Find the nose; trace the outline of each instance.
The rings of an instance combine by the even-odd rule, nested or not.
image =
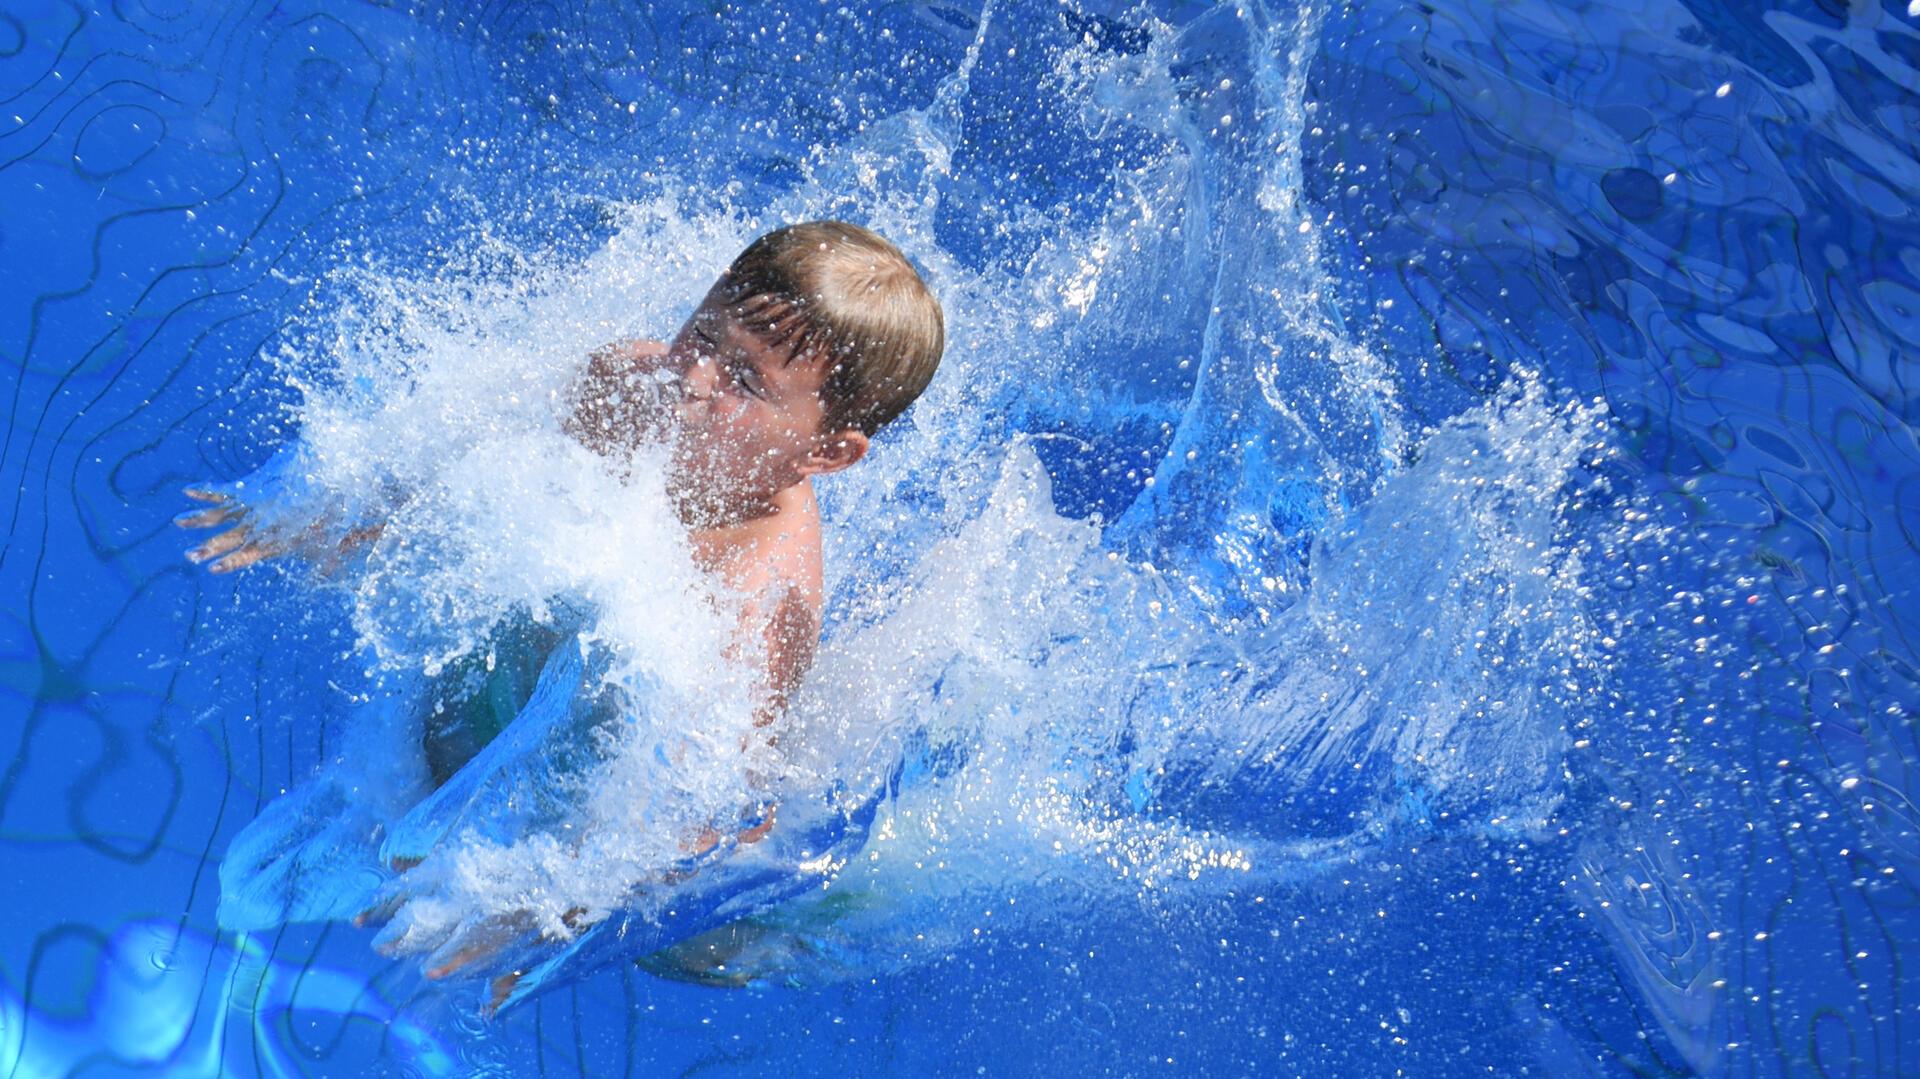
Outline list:
[[[685,400],[702,402],[709,401],[717,396],[718,384],[717,365],[709,358],[696,355],[684,361],[678,366],[679,376],[678,382],[681,395]]]

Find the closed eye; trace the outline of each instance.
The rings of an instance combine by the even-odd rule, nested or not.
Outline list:
[[[745,365],[734,367],[733,376],[735,384],[756,398],[765,396],[749,377],[748,370]]]
[[[708,355],[717,361],[725,363],[734,385],[752,396],[764,399],[765,394],[751,373],[750,365],[737,357],[721,357],[721,345],[704,327],[696,323],[692,328],[693,335],[700,341]]]

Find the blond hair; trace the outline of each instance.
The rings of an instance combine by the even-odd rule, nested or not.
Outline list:
[[[820,220],[779,228],[757,239],[735,259],[723,278],[727,301],[743,324],[772,343],[791,347],[793,359],[829,364],[824,391],[827,430],[857,429],[870,436],[905,410],[931,382],[944,349],[944,319],[939,303],[900,250],[873,231],[842,221]]]

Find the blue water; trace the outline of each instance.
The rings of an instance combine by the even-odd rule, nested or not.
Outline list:
[[[1911,363],[1920,335],[1920,13],[1885,2],[1143,4],[495,6],[8,2],[0,8],[0,597],[0,1076],[203,1075],[1863,1073],[1920,1070],[1920,1018],[1901,968],[1917,947],[1920,466]],[[221,856],[275,798],[326,777],[364,779],[392,730],[352,707],[373,680],[457,652],[504,609],[562,583],[636,605],[667,560],[647,552],[631,575],[539,561],[570,477],[541,454],[535,389],[597,341],[666,333],[741,242],[774,223],[828,214],[873,223],[915,257],[946,304],[952,343],[938,383],[859,468],[828,484],[828,642],[797,712],[797,793],[845,806],[806,853],[714,867],[674,913],[640,909],[632,926],[655,944],[750,912],[767,931],[739,958],[753,985],[729,990],[658,978],[605,946],[490,1021],[468,985],[434,986],[342,922],[223,923]],[[289,444],[317,452],[323,486],[399,477],[439,493],[395,526],[414,550],[329,582],[275,568],[215,579],[182,561],[181,486],[246,475]]]

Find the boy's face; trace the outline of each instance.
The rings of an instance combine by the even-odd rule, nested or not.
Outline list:
[[[741,510],[750,511],[808,476],[834,471],[852,464],[865,452],[866,438],[858,431],[823,432],[825,409],[822,391],[828,373],[824,362],[794,358],[788,346],[771,344],[740,324],[716,284],[672,341],[666,360],[680,378],[670,482],[675,495],[700,517],[728,517]]]

